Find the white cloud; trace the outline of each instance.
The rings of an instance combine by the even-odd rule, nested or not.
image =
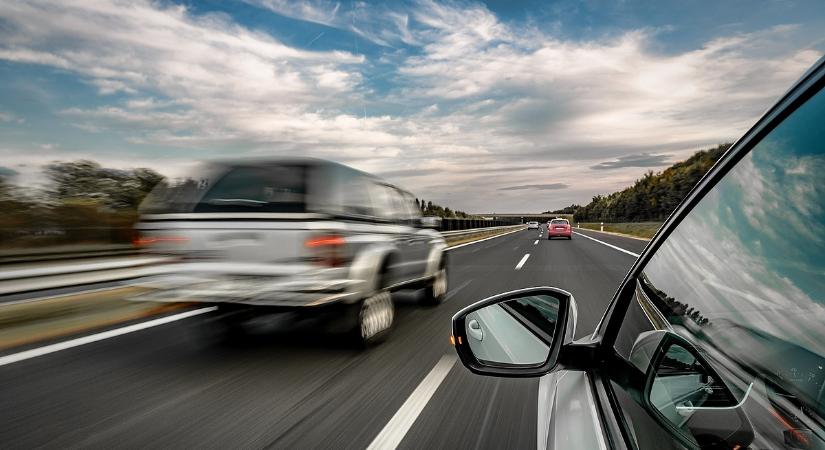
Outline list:
[[[117,129],[128,143],[171,149],[169,158],[192,157],[191,149],[234,148],[237,155],[309,154],[348,162],[364,170],[393,173],[419,195],[466,211],[542,210],[588,200],[592,194],[610,192],[626,185],[647,169],[620,168],[595,174],[590,167],[627,155],[668,154],[677,160],[702,147],[737,138],[820,54],[800,44],[794,27],[779,27],[716,39],[692,50],[667,55],[655,50],[657,35],[649,30],[631,30],[615,37],[583,42],[562,39],[529,25],[504,23],[482,5],[418,2],[409,7],[350,5],[319,1],[306,3],[260,0],[249,2],[286,16],[347,30],[387,48],[369,57],[345,51],[310,51],[293,48],[265,33],[240,26],[225,15],[195,15],[186,8],[142,1],[127,5],[105,0],[87,2],[59,4],[46,2],[0,3],[0,15],[7,25],[0,29],[0,60],[54,67],[73,74],[98,89],[103,107],[75,106],[56,111],[76,128],[98,134]],[[369,69],[373,63],[395,64],[388,94],[375,94]],[[570,185],[533,198],[522,191],[499,191],[509,185]],[[488,170],[532,162],[536,170],[475,174],[474,168]],[[411,169],[434,170],[431,174],[412,176]]]

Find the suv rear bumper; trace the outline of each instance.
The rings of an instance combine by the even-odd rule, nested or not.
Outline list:
[[[352,303],[362,297],[363,280],[348,279],[346,268],[334,269],[320,269],[314,268],[297,272],[294,265],[288,273],[277,273],[261,271],[232,271],[198,270],[211,267],[201,267],[197,264],[172,265],[170,270],[165,273],[139,279],[136,284],[150,290],[130,299],[136,301],[169,302],[225,303],[267,306],[309,307],[341,302]]]

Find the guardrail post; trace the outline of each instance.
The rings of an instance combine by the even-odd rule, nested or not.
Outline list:
[[[602,231],[603,233],[604,229],[604,224],[602,221],[600,224],[600,231]]]

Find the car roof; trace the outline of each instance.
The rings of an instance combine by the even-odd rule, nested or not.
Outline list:
[[[223,167],[240,167],[253,166],[257,167],[266,166],[293,165],[302,165],[320,167],[336,167],[345,169],[354,172],[371,179],[379,183],[389,185],[410,196],[415,196],[411,192],[401,187],[378,176],[352,167],[341,163],[321,158],[298,156],[280,156],[276,157],[252,157],[228,159],[229,158],[212,159],[204,162],[208,165]]]

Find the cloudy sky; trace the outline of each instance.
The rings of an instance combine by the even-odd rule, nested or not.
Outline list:
[[[470,212],[533,212],[586,202],[595,194],[612,192],[631,183],[647,170],[659,170],[701,148],[736,139],[825,51],[825,11],[820,0],[725,1],[687,2],[674,0],[624,1],[378,2],[248,0],[241,2],[207,1],[114,1],[40,2],[0,1],[0,174],[24,185],[37,183],[38,166],[52,161],[90,158],[110,167],[151,167],[169,176],[182,176],[193,161],[226,156],[309,155],[337,160],[392,180],[432,201]]]

